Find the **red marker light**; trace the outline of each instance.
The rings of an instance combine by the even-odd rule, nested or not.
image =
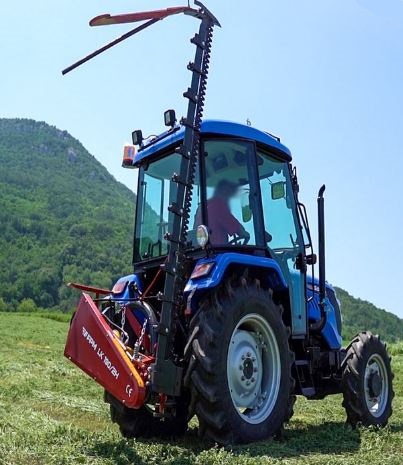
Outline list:
[[[119,294],[123,292],[127,284],[127,281],[118,281],[113,287],[111,292],[114,294]]]
[[[204,263],[196,265],[190,277],[191,279],[195,279],[208,275],[212,269],[215,263],[213,262],[209,262],[211,263]]]

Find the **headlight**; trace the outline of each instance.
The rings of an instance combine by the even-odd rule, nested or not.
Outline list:
[[[197,228],[196,235],[197,242],[203,249],[207,244],[209,239],[209,235],[208,228],[204,225],[199,225]]]

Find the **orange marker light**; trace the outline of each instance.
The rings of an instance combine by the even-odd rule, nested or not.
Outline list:
[[[127,168],[134,168],[134,162],[136,153],[136,149],[134,145],[126,144],[125,143],[124,150],[123,159],[122,163],[122,167]]]

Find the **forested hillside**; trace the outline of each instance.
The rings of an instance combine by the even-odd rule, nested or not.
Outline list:
[[[78,292],[68,288],[65,283],[73,280],[109,288],[117,278],[131,271],[134,203],[134,194],[125,186],[117,182],[97,160],[75,139],[65,131],[61,131],[42,122],[22,119],[0,119],[0,311],[31,310],[36,307],[69,310],[75,306],[78,296]],[[344,337],[349,338],[359,330],[368,329],[379,333],[388,340],[403,339],[403,320],[362,300],[354,298],[344,291],[338,288],[338,296],[342,304]],[[148,228],[156,224],[151,210]]]
[[[117,182],[97,160],[75,139],[65,131],[61,131],[42,122],[19,119],[0,119],[0,296],[9,307],[15,309],[22,300],[28,298],[33,299],[37,306],[46,308],[55,307],[66,310],[72,308],[78,293],[66,287],[65,283],[72,280],[109,287],[114,279],[130,271],[134,203],[134,194],[125,186]]]
[[[383,338],[389,341],[403,340],[403,320],[391,313],[381,309],[369,302],[361,299],[352,297],[349,293],[342,289],[336,288],[338,298],[341,304],[343,319],[343,338],[350,339],[358,332],[367,329],[375,333],[379,333]]]

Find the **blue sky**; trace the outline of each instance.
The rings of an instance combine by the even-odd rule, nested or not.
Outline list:
[[[205,0],[221,21],[223,29],[216,30],[205,116],[245,122],[248,117],[254,126],[277,134],[292,151],[299,174],[302,200],[307,204],[312,229],[316,231],[316,193],[322,182],[326,184],[327,253],[328,279],[358,297],[364,298],[403,317],[400,288],[403,284],[403,209],[402,204],[403,172],[403,0],[277,0],[221,1]],[[185,112],[185,102],[181,95],[188,85],[187,62],[192,58],[193,48],[188,41],[198,24],[190,17],[174,17],[158,24],[65,77],[59,72],[67,65],[127,30],[129,26],[114,26],[90,29],[87,24],[90,18],[104,12],[119,13],[177,5],[164,0],[147,1],[101,0],[15,0],[1,3],[2,25],[0,32],[0,117],[26,117],[42,120],[67,130],[101,161],[116,178],[133,188],[134,174],[120,168],[122,145],[129,140],[132,129],[140,128],[147,134],[163,131],[162,112],[171,106],[180,114]]]

